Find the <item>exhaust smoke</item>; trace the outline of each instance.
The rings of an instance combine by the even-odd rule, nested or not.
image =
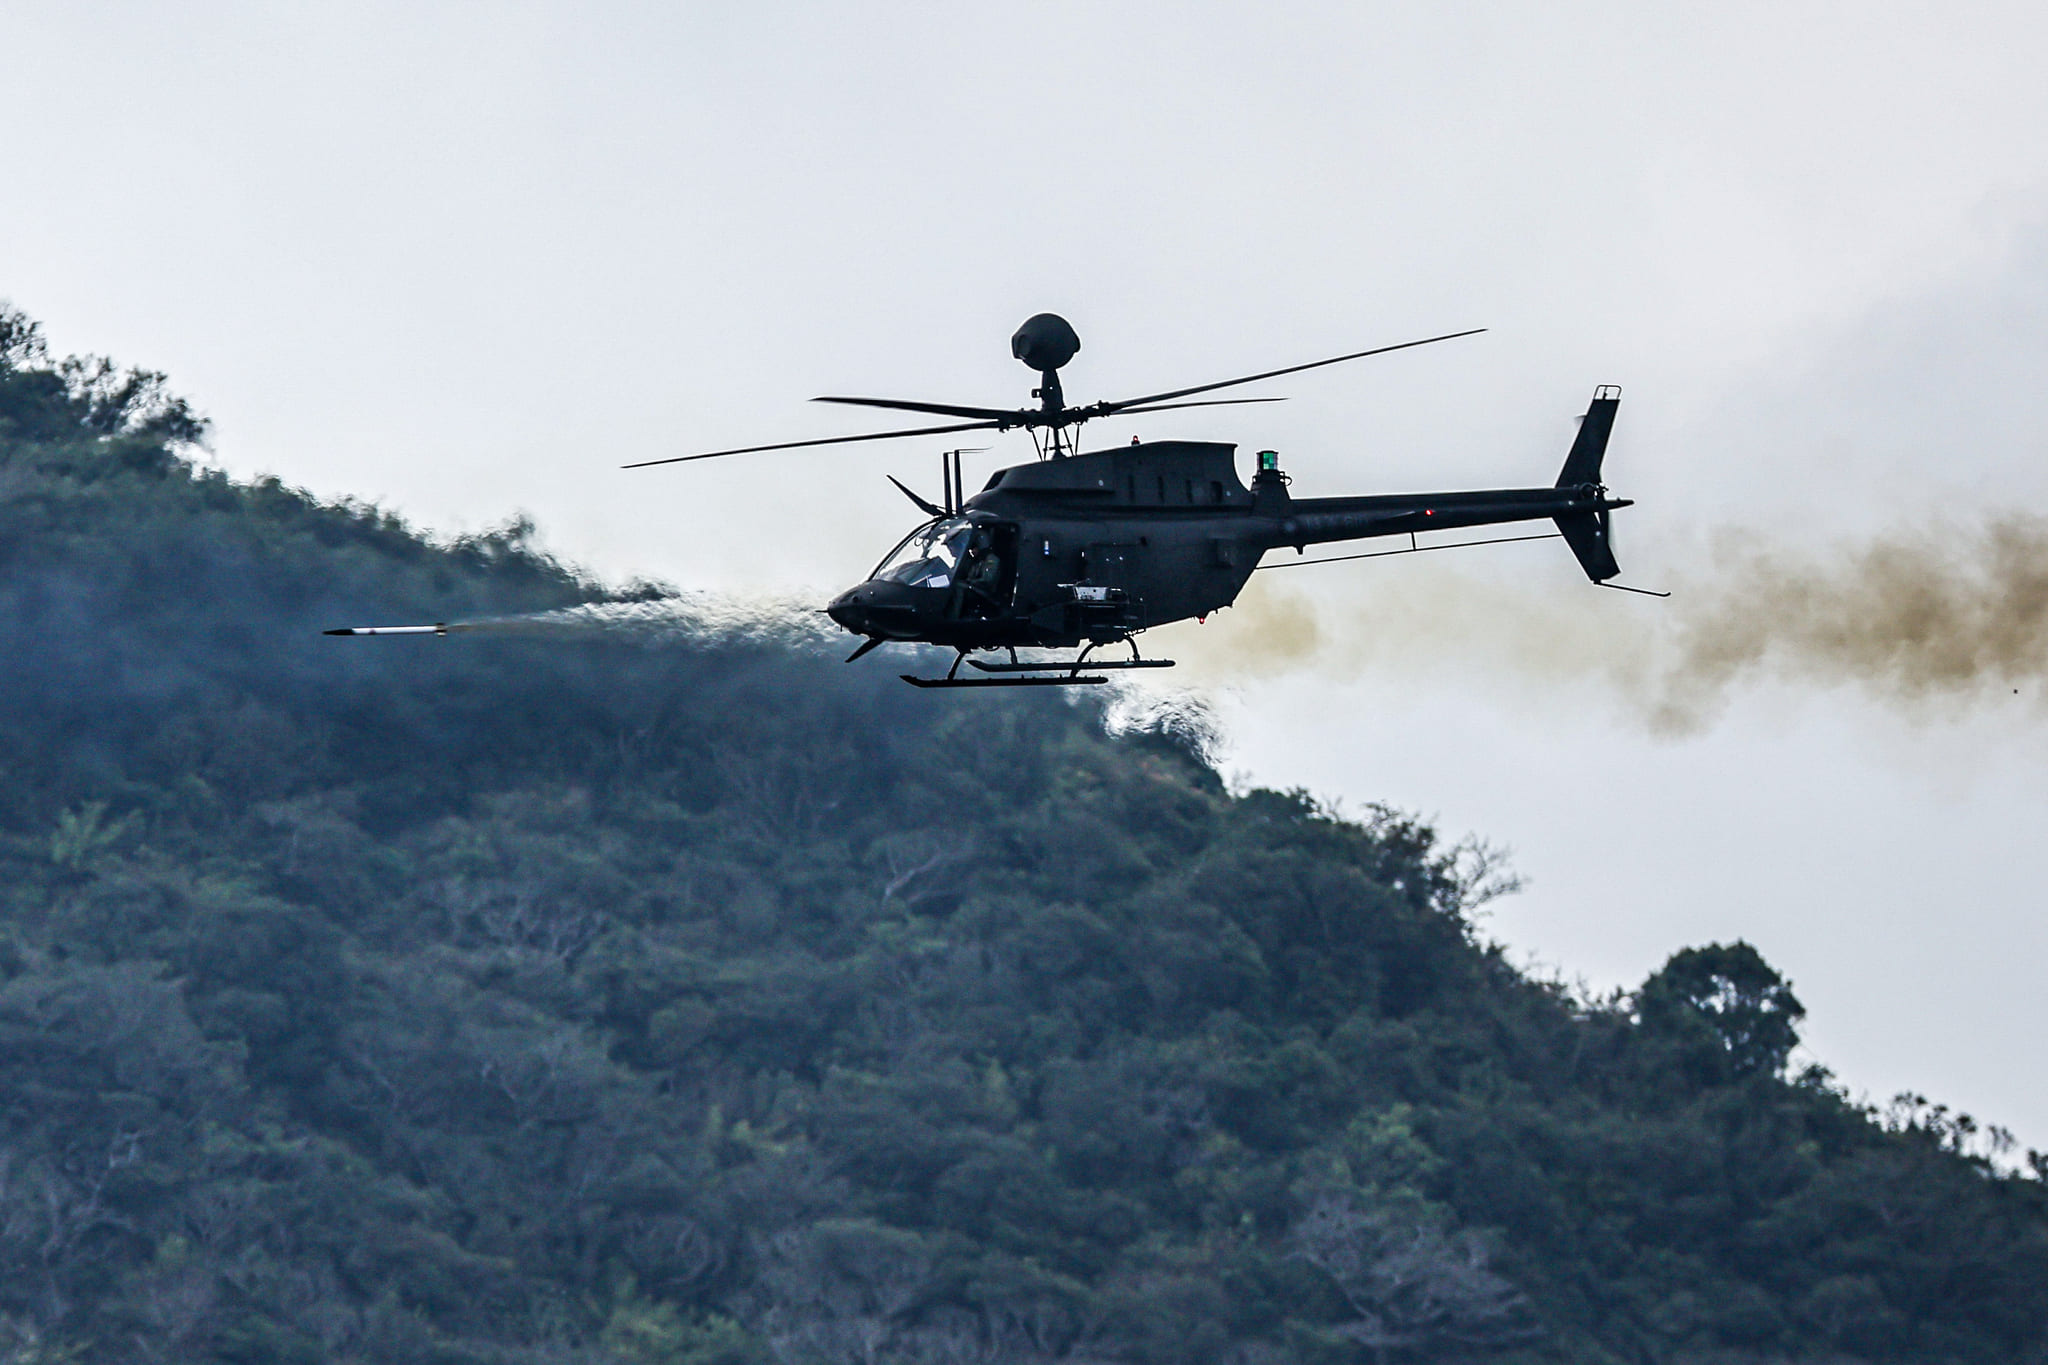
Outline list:
[[[1482,671],[1516,685],[1601,682],[1617,693],[1655,730],[1680,733],[1707,724],[1737,687],[1760,684],[1854,688],[1881,703],[1912,711],[1941,700],[1977,700],[2048,680],[2048,517],[2004,514],[1974,526],[1942,522],[1814,548],[1792,548],[1741,531],[1712,536],[1701,559],[1673,572],[1671,600],[1603,600],[1441,566],[1347,592],[1343,607],[1260,574],[1234,608],[1200,631],[1182,629],[1173,642],[1178,655],[1204,678],[1223,682],[1310,666],[1349,674],[1380,669]]]

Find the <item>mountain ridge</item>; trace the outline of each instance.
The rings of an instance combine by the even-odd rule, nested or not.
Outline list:
[[[317,633],[337,621],[550,611],[608,595],[533,549],[530,526],[436,545],[374,507],[320,503],[273,480],[237,482],[188,458],[205,423],[153,373],[49,356],[26,317],[0,318],[0,1099],[0,1360],[581,1362],[2048,1361],[2048,1212],[2041,1159],[1924,1100],[1865,1110],[1815,1068],[1786,1073],[1803,1011],[1790,986],[1746,943],[1683,948],[1636,992],[1595,1001],[1517,971],[1474,925],[1480,864],[1418,820],[1379,807],[1345,820],[1301,792],[1229,792],[1187,731],[1116,731],[1095,702],[1032,695],[935,701],[771,633],[339,643]]]

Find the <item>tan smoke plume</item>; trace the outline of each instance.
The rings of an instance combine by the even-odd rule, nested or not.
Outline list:
[[[1910,707],[2048,681],[2048,519],[2013,514],[1977,526],[1937,525],[1808,550],[1790,549],[1742,532],[1714,537],[1702,561],[1678,575],[1668,602],[1587,600],[1436,565],[1363,590],[1346,587],[1357,607],[1337,610],[1267,573],[1206,633],[1181,632],[1174,645],[1202,675],[1218,679],[1311,666],[1354,672],[1391,667],[1413,673],[1435,667],[1480,668],[1520,683],[1602,680],[1635,705],[1652,727],[1683,730],[1705,722],[1738,684],[1753,680],[1854,687],[1883,702]]]
[[[1948,527],[1883,535],[1817,560],[1753,542],[1724,541],[1714,572],[1674,617],[1673,655],[1663,663],[1664,705],[1695,714],[1745,674],[1762,671],[1787,679],[1856,685],[1880,697],[1915,702],[2038,681],[2048,672],[2048,520],[2009,515],[1975,528]]]

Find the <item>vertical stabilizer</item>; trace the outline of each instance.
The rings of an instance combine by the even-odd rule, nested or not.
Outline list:
[[[1618,408],[1620,391],[1617,386],[1604,385],[1597,388],[1557,480],[1558,488],[1601,488],[1601,467]],[[1604,505],[1599,510],[1573,513],[1554,518],[1556,525],[1589,578],[1597,584],[1620,574],[1611,544],[1609,514]]]
[[[1603,385],[1596,388],[1595,395],[1582,419],[1577,436],[1559,475],[1557,486],[1562,488],[1601,484],[1601,467],[1618,408],[1620,392],[1618,386]]]

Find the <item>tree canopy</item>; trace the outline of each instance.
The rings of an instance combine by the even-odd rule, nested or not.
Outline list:
[[[608,594],[534,549],[530,526],[437,542],[377,509],[227,477],[192,458],[205,423],[154,374],[50,356],[29,320],[0,308],[0,1181],[0,1361],[766,1363],[771,1362],[2004,1362],[2048,1360],[2048,1220],[2038,1159],[1919,1096],[1869,1111],[1813,1067],[1789,1074],[1802,1006],[1752,945],[1686,947],[1632,994],[1596,1000],[1515,969],[1473,923],[1490,867],[1422,822],[1381,808],[1347,818],[1301,792],[1227,791],[1190,731],[1118,727],[1088,698],[922,695],[828,653],[796,628],[341,642],[317,634],[332,623],[554,610]]]

